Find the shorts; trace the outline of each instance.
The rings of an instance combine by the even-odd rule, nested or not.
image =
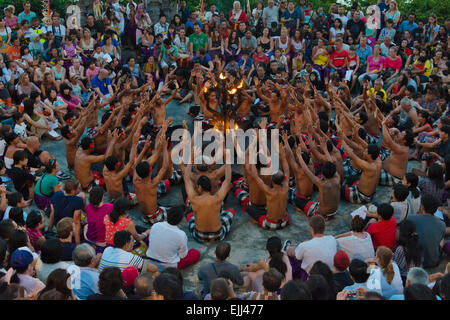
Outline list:
[[[157,211],[152,215],[146,215],[144,214],[142,218],[146,222],[153,225],[153,224],[167,220],[167,208],[159,206],[158,205]]]
[[[319,202],[317,201],[310,201],[307,199],[300,198],[296,198],[295,201],[296,206],[306,214],[308,218],[316,215],[320,214],[320,209]],[[332,218],[336,216],[337,212],[332,212],[334,213],[329,213],[325,215],[321,215],[325,218],[328,219]]]
[[[289,216],[286,210],[285,216],[282,220],[276,221],[270,220],[267,216],[267,211],[265,207],[259,207],[254,205],[249,202],[247,205],[247,212],[253,219],[257,221],[260,226],[264,229],[273,231],[282,229],[283,228],[290,224]]]
[[[389,173],[383,169],[382,168],[380,175],[379,185],[384,186],[393,186],[394,184],[401,183],[402,179],[403,178],[400,178],[393,176]]]
[[[222,241],[230,233],[232,221],[235,215],[234,209],[230,208],[230,209],[221,209],[221,215],[220,219],[222,224],[221,228],[215,232],[201,232],[196,229],[195,217],[193,212],[189,212],[186,216],[186,220],[188,223],[188,228],[192,236],[196,241],[201,243],[205,242],[216,241]]]
[[[358,188],[359,180],[358,180],[352,184],[346,184],[342,186],[341,194],[343,194],[346,201],[347,201],[354,204],[363,204],[372,202],[372,200],[374,195],[373,193],[370,197],[360,192]]]
[[[348,157],[343,160],[344,176],[344,177],[348,177],[352,176],[359,175],[362,173],[362,170],[357,170],[352,166],[351,165],[351,159],[352,158]]]

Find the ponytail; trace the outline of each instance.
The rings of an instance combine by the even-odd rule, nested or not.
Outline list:
[[[383,275],[385,276],[387,281],[389,285],[392,283],[394,276],[394,270],[392,262],[393,254],[392,250],[384,246],[379,246],[376,252],[376,258],[377,256],[379,266],[381,267],[383,271]]]
[[[110,221],[114,224],[118,222],[116,221],[118,221],[121,214],[118,210],[113,209],[109,214],[109,217]]]
[[[130,207],[130,202],[127,198],[123,197],[116,200],[114,203],[113,209],[109,214],[110,221],[115,224],[119,219],[120,216],[126,214],[126,212]]]
[[[271,253],[270,258],[269,267],[277,269],[283,276],[283,278],[285,278],[287,270],[287,267],[285,263],[282,258],[283,258],[283,256],[281,252],[277,252],[275,253]]]
[[[389,262],[389,263],[385,269],[384,267],[383,273],[386,277],[386,279],[389,285],[392,283],[394,276],[394,271],[392,262]]]

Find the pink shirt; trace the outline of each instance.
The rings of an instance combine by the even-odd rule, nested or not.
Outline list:
[[[385,69],[389,68],[395,70],[400,70],[402,65],[402,59],[399,57],[398,56],[396,60],[391,60],[391,59],[389,56],[385,58],[384,63],[384,67]]]
[[[380,70],[381,65],[384,65],[384,57],[380,56],[378,60],[379,61],[374,61],[373,56],[369,56],[367,60],[367,61],[369,68],[369,72],[371,72],[375,70]]]
[[[94,69],[92,70],[89,68],[86,69],[86,76],[89,77],[93,78],[94,76],[95,78],[96,74],[97,76],[100,70],[100,67],[94,67]]]
[[[95,207],[90,204],[86,206],[86,216],[88,225],[87,227],[87,231],[86,235],[89,240],[95,242],[105,242],[105,227],[104,220],[105,216],[109,214],[113,209],[113,204],[105,204],[98,208]]]

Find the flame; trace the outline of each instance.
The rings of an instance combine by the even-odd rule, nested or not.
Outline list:
[[[237,91],[237,89],[235,88],[230,89],[232,90],[227,90],[229,94],[234,95]]]
[[[220,72],[219,79],[224,80],[227,78],[225,76],[222,72],[221,74]]]
[[[205,85],[204,90],[204,92],[207,93],[208,91],[207,87]]]
[[[243,88],[243,80],[241,80],[241,81],[237,87],[237,89],[239,89]]]
[[[235,123],[234,130],[239,130],[239,126],[236,124]]]

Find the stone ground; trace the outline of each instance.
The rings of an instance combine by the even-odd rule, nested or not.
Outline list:
[[[308,221],[305,215],[296,212],[292,204],[288,204],[288,209],[291,225],[282,230],[276,231],[267,231],[251,223],[248,215],[242,211],[239,203],[234,196],[230,195],[226,201],[226,206],[235,209],[236,215],[232,225],[231,232],[226,239],[232,246],[230,261],[235,264],[242,265],[248,262],[255,262],[268,255],[265,249],[266,240],[271,236],[277,236],[284,240],[291,239],[295,245],[310,238]],[[213,261],[215,257],[214,252],[215,244],[200,244],[193,240],[188,230],[186,221],[184,219],[179,227],[188,234],[188,247],[197,249],[202,253],[200,262],[183,270],[186,288],[194,289],[197,270],[202,264]],[[338,214],[335,218],[327,222],[325,234],[336,235],[348,231],[351,218],[350,213],[360,206],[341,201]],[[180,125],[183,119],[187,119],[189,127],[193,129],[193,121],[187,114],[189,104],[180,105],[176,102],[171,102],[167,108],[167,117],[173,116],[173,125]],[[49,151],[57,157],[63,169],[67,171],[64,142],[60,141],[43,140],[41,144],[41,149]],[[180,186],[174,186],[167,195],[162,196],[159,200],[161,206],[183,205],[183,201]],[[391,187],[379,187],[374,200],[380,203],[390,201]],[[140,219],[141,214],[137,206],[128,213],[135,223],[148,228]],[[448,260],[444,259],[439,267],[428,271],[432,272],[443,271]],[[418,167],[418,161],[411,161],[409,165],[409,170],[413,167]]]

